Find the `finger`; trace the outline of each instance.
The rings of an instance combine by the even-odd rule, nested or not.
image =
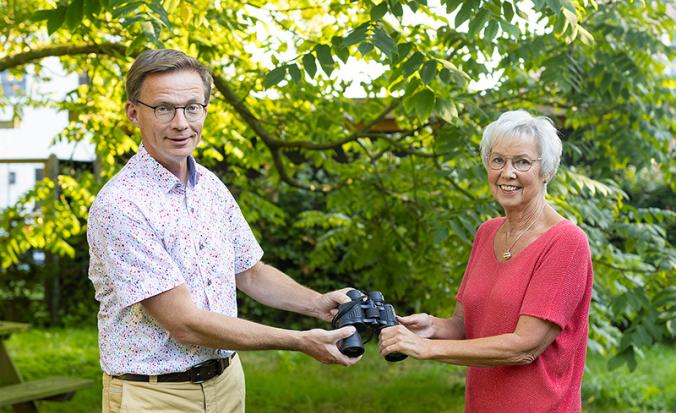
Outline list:
[[[361,360],[363,356],[359,356],[354,358],[350,357],[346,357],[347,360],[346,361],[344,365],[348,367],[355,364]]]
[[[355,327],[353,326],[346,326],[336,330],[333,330],[332,340],[335,342],[342,339],[346,338],[352,335],[357,331]]]
[[[333,292],[333,300],[339,304],[341,304],[346,303],[351,301],[351,299],[347,294],[348,291],[353,290],[353,288],[347,287]]]
[[[407,325],[415,325],[422,322],[423,317],[424,319],[424,314],[415,314],[411,315],[402,317],[398,317],[399,320],[402,324]]]

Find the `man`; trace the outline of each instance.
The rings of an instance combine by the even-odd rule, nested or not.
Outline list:
[[[237,318],[236,288],[267,306],[330,320],[338,304],[349,301],[344,289],[322,295],[298,284],[281,272],[259,261],[263,254],[232,195],[214,174],[196,163],[191,153],[199,142],[208,106],[212,79],[208,71],[196,60],[176,50],[152,50],[140,54],[127,75],[127,102],[125,108],[128,119],[141,129],[142,143],[138,152],[100,192],[90,210],[88,232],[91,259],[89,272],[100,306],[98,317],[101,364],[103,371],[103,412],[227,412],[244,410],[244,376],[236,350],[284,349],[302,351],[322,362],[350,365],[359,360],[346,357],[337,350],[336,342],[354,333],[353,326],[331,331],[322,330],[296,331],[274,328]]]

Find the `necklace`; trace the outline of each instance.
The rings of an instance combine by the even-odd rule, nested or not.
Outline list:
[[[513,255],[511,251],[514,247],[520,238],[531,229],[537,221],[539,217],[542,213],[544,209],[544,205],[536,216],[532,223],[523,231],[518,235],[512,243],[510,247],[503,252],[502,257],[506,261],[511,259]],[[505,239],[507,242],[507,231],[505,231]]]

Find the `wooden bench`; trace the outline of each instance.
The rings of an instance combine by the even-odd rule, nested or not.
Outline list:
[[[72,398],[76,390],[91,386],[94,380],[87,379],[64,377],[54,377],[24,382],[20,373],[11,359],[4,342],[12,333],[24,331],[30,327],[26,324],[0,321],[0,406],[12,406],[15,413],[37,413],[38,409],[34,401],[39,400],[66,401]]]
[[[67,401],[71,399],[77,390],[91,386],[94,381],[86,379],[63,377],[51,377],[48,378],[8,385],[0,387],[0,406],[12,405],[37,400]]]

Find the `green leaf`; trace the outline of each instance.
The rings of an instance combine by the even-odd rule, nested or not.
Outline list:
[[[558,14],[561,10],[562,7],[561,0],[546,0],[546,3],[549,8],[553,11]]]
[[[421,66],[424,61],[424,56],[420,51],[416,51],[406,62],[402,64],[402,67],[405,78],[409,76],[413,73]]]
[[[397,17],[397,18],[401,18],[403,15],[403,8],[400,2],[393,2],[391,5],[390,9],[393,15]]]
[[[168,15],[166,11],[162,5],[158,0],[153,0],[145,4],[151,9],[151,10],[155,12],[160,19],[162,23],[165,27],[170,27],[171,25]]]
[[[500,20],[499,22],[500,28],[501,26],[502,31],[506,32],[511,38],[518,38],[520,33],[518,27],[513,24],[503,20]]]
[[[359,52],[363,55],[365,55],[372,51],[374,47],[372,43],[366,42],[362,42],[358,47]]]
[[[397,54],[399,55],[400,59],[402,59],[407,56],[412,49],[413,47],[413,43],[409,42],[402,42],[404,43],[399,43],[397,46]]]
[[[48,18],[47,26],[48,30],[48,34],[50,35],[57,31],[63,24],[65,20],[66,14],[66,8],[60,6],[52,12]]]
[[[450,14],[455,10],[462,4],[464,3],[463,0],[450,0],[446,1],[446,14]]]
[[[483,28],[487,21],[489,17],[489,11],[486,9],[481,9],[477,14],[474,19],[472,19],[469,25],[468,32],[469,37],[473,37]]]
[[[366,38],[369,28],[369,22],[361,25],[352,31],[347,37],[343,39],[342,44],[345,48],[355,44],[363,42]]]
[[[439,73],[439,78],[442,82],[447,83],[449,83],[451,79],[451,73],[447,68],[443,68]]]
[[[389,57],[396,53],[397,49],[396,43],[394,41],[387,33],[387,32],[380,27],[377,27],[374,31],[373,42],[376,47]]]
[[[433,92],[429,89],[425,88],[416,94],[413,98],[413,102],[415,109],[416,114],[419,120],[424,121],[428,119],[434,107],[435,103],[435,96]]]
[[[404,93],[403,108],[408,112],[412,112],[415,107],[415,95],[421,83],[418,78],[413,78],[406,87]]]
[[[132,12],[134,12],[145,4],[141,1],[132,1],[134,2],[127,3],[121,7],[117,7],[112,10],[112,16],[115,18],[121,18],[125,17]]]
[[[380,4],[376,5],[371,9],[370,14],[371,20],[380,20],[386,14],[388,9],[387,2],[388,1],[382,1]]]
[[[288,65],[287,64],[288,71],[290,75],[292,80],[297,83],[301,80],[301,73],[299,68],[297,64],[296,63],[292,63]]]
[[[84,14],[90,17],[96,15],[101,9],[101,4],[100,0],[85,0],[84,5]]]
[[[350,56],[349,50],[345,47],[342,47],[338,48],[334,48],[334,52],[337,57],[344,63],[348,63],[347,62]]]
[[[310,78],[314,78],[315,74],[316,74],[317,68],[316,64],[315,57],[312,53],[308,53],[304,55],[303,54],[302,60],[303,66],[306,72]]]
[[[332,73],[335,62],[332,57],[330,47],[324,44],[316,45],[315,51],[316,49],[317,58],[323,71],[328,75]]]
[[[32,15],[30,20],[34,22],[38,22],[44,20],[48,20],[53,13],[54,13],[55,9],[44,9],[46,10],[41,10],[37,11]]]
[[[146,36],[144,34],[140,34],[127,46],[126,51],[126,55],[129,56],[133,55],[136,51],[140,51],[145,44],[147,40]]]
[[[499,26],[499,23],[495,20],[491,20],[486,27],[484,31],[484,39],[490,41],[494,39],[497,34]]]
[[[73,0],[67,7],[65,19],[65,23],[66,27],[72,30],[81,24],[83,18],[84,10],[84,4],[83,0]]]
[[[274,69],[267,74],[264,80],[263,84],[264,88],[269,88],[277,84],[283,80],[286,74],[287,66],[281,66]]]
[[[451,102],[447,100],[443,99],[437,99],[435,107],[435,111],[441,119],[448,123],[453,123],[457,119],[458,115],[458,111],[455,105]]]
[[[459,11],[456,15],[455,20],[455,27],[457,28],[461,26],[465,21],[469,19],[472,12],[474,8],[477,3],[474,1],[465,1]]]
[[[426,62],[423,67],[420,73],[421,79],[424,84],[429,84],[433,80],[436,75],[437,71],[437,62],[433,60]]]
[[[513,7],[511,3],[505,0],[502,4],[503,14],[505,18],[506,21],[511,22],[514,16],[514,11]]]

